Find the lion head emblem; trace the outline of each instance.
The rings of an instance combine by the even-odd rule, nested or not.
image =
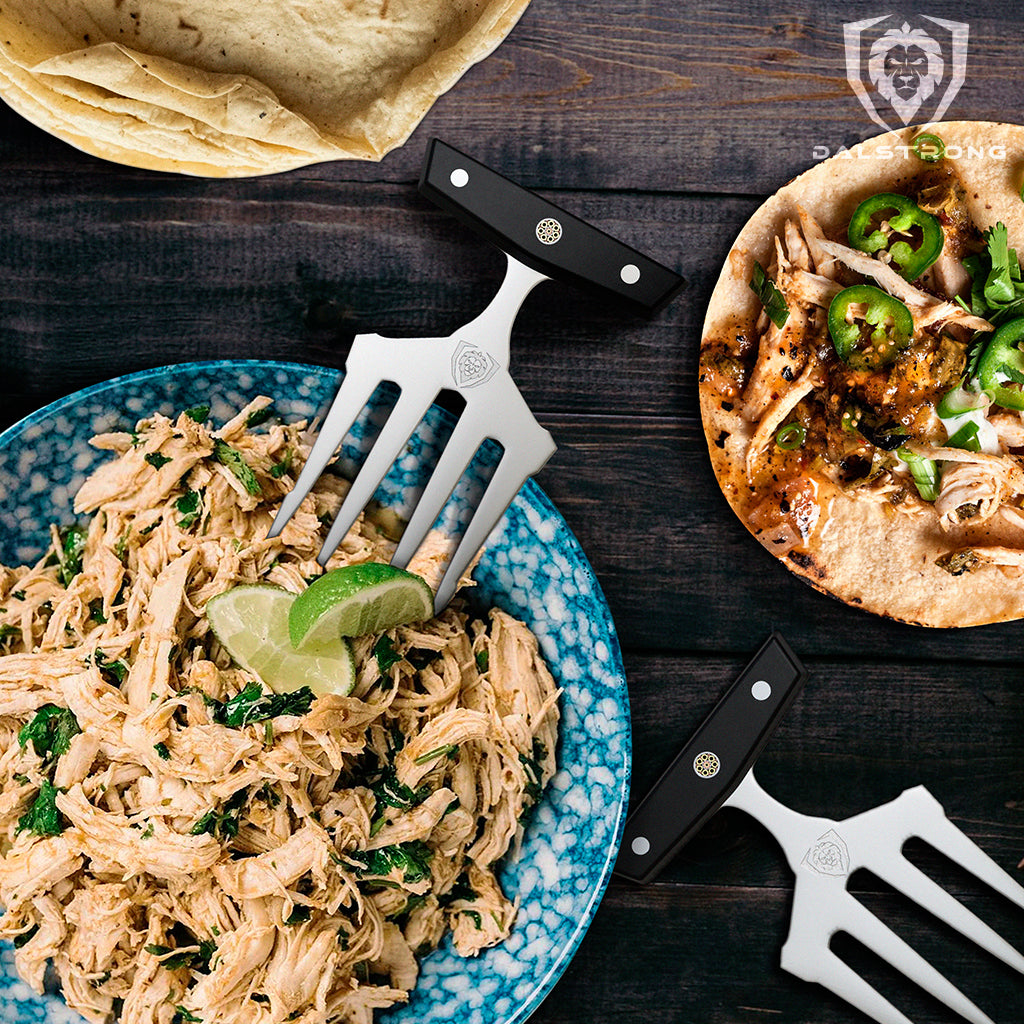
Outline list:
[[[901,28],[887,30],[871,46],[868,63],[868,78],[905,124],[909,123],[923,103],[931,96],[945,73],[940,44],[922,29],[913,29],[905,22]]]

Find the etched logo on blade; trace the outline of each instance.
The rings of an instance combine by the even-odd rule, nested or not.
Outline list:
[[[841,877],[849,873],[850,858],[846,844],[834,830],[829,830],[817,840],[804,857],[802,864],[818,874]]]
[[[965,79],[969,25],[923,15],[920,24],[889,14],[843,25],[847,79],[865,110],[875,123],[887,130],[916,121],[941,121]]]
[[[452,376],[457,387],[468,388],[481,385],[490,379],[498,367],[496,360],[486,351],[461,341],[452,357]]]

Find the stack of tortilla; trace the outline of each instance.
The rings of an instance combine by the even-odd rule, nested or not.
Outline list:
[[[0,95],[11,107],[44,129],[93,155],[136,166],[206,176],[241,176],[281,171],[320,161],[350,158],[376,160],[405,141],[433,103],[473,64],[489,54],[512,28],[530,0],[258,0],[4,0],[0,5]]]

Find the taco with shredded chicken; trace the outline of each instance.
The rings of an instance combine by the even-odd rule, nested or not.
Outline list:
[[[948,122],[884,134],[830,158],[793,180],[759,208],[735,241],[711,298],[702,336],[699,376],[701,412],[713,468],[732,509],[763,546],[813,586],[851,605],[907,622],[938,627],[966,626],[1024,617],[1024,279],[1017,253],[1024,252],[1024,206],[1020,182],[1024,127],[986,122]]]

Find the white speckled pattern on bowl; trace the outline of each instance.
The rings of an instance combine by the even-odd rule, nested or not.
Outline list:
[[[469,961],[456,956],[447,944],[425,959],[420,982],[408,1004],[380,1016],[390,1024],[516,1024],[525,1020],[553,986],[575,952],[608,881],[620,841],[628,795],[631,755],[627,691],[617,638],[603,594],[575,537],[542,491],[529,480],[491,536],[476,573],[481,599],[523,618],[539,637],[544,655],[563,691],[558,773],[531,821],[520,857],[504,866],[503,884],[523,900],[515,929],[509,941]],[[109,456],[87,446],[95,432],[132,426],[143,415],[209,404],[214,422],[222,421],[257,394],[274,396],[276,411],[288,419],[321,415],[337,389],[339,373],[321,367],[277,362],[233,361],[185,364],[145,371],[87,388],[34,413],[0,435],[0,562],[10,565],[35,560],[46,546],[49,522],[69,523],[74,492],[91,468]],[[62,1024],[81,1021],[57,996],[36,997],[14,972],[12,949],[0,949],[0,1020],[7,1024]],[[406,514],[422,482],[417,471],[450,431],[450,418],[435,408],[377,496]],[[461,518],[458,500],[441,517],[450,523]],[[358,441],[345,451],[346,460],[358,460]]]

